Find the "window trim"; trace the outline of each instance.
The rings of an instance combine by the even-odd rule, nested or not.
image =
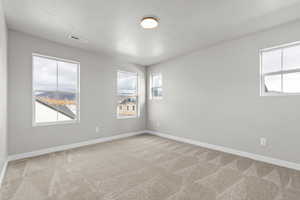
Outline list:
[[[161,100],[163,99],[163,95],[161,96],[153,96],[153,91],[152,89],[154,88],[152,84],[153,82],[153,75],[154,75],[158,74],[161,78],[162,86],[163,84],[163,77],[161,72],[151,72],[150,75],[150,89],[149,93],[150,91],[149,97],[150,95],[150,100]],[[159,87],[162,88],[162,87],[163,86]]]
[[[268,48],[261,49],[259,50],[260,60],[260,96],[299,96],[300,94],[300,92],[295,93],[279,92],[266,92],[264,86],[264,82],[265,76],[270,75],[281,75],[281,86],[283,89],[283,75],[286,74],[296,72],[300,72],[300,67],[299,65],[299,69],[282,70],[283,68],[283,49],[292,47],[296,46],[300,46],[300,41],[295,41],[297,42],[288,43]],[[263,74],[262,57],[263,57],[262,54],[266,52],[277,50],[278,50],[281,49],[281,71],[273,72],[271,72]]]
[[[137,78],[137,82],[136,95],[137,100],[136,107],[136,114],[133,116],[120,116],[118,110],[118,102],[116,107],[117,109],[116,114],[116,118],[119,119],[132,119],[139,118],[140,116],[140,99],[139,84],[140,86],[139,78],[139,74],[138,72],[130,71],[121,70],[117,70],[117,88],[116,86],[117,90],[116,94],[117,96],[117,102],[118,100],[119,94],[119,90],[118,85],[119,77],[120,73],[124,73],[135,74]]]
[[[38,53],[32,53],[31,57],[32,67],[32,92],[31,96],[32,106],[32,127],[48,126],[59,125],[78,124],[80,123],[80,62],[78,61],[60,58],[52,56],[45,55]],[[76,95],[77,109],[77,116],[75,120],[60,121],[54,122],[36,122],[35,109],[35,101],[33,97],[34,97],[34,64],[33,60],[35,56],[38,57],[50,59],[57,61],[72,63],[77,65],[78,66],[77,73],[77,91]]]

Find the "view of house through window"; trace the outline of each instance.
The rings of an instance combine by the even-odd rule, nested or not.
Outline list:
[[[35,124],[67,122],[70,121],[75,121],[79,119],[78,93],[79,83],[79,63],[73,62],[68,62],[61,60],[53,58],[36,55],[33,55],[33,91],[34,121]]]
[[[296,44],[286,45],[285,46],[264,50],[261,51],[261,91],[262,95],[275,94],[300,94],[300,43]]]
[[[151,97],[155,99],[156,98],[162,98],[162,77],[161,73],[151,73]]]
[[[117,112],[118,118],[120,118],[137,117],[138,113],[138,90],[137,92],[138,86],[138,74],[136,73],[130,72],[118,71],[118,78],[117,82],[118,88],[118,101]]]

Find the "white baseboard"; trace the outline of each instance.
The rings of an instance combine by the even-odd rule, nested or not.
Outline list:
[[[106,142],[110,141],[129,137],[142,134],[149,134],[158,136],[190,144],[207,148],[227,153],[244,157],[263,162],[279,166],[297,170],[300,170],[300,164],[278,159],[260,155],[247,152],[241,151],[226,147],[201,142],[194,140],[167,134],[149,130],[145,130],[141,131],[121,134],[115,136],[100,138],[92,140],[76,143],[65,145],[58,146],[40,150],[36,151],[13,155],[9,155],[8,158],[3,167],[0,176],[0,184],[2,180],[3,180],[7,166],[7,163],[10,161],[38,156],[50,153],[62,151],[66,150],[85,146],[100,143]]]
[[[87,141],[76,143],[65,145],[57,146],[45,149],[35,151],[24,153],[19,154],[11,155],[8,156],[8,161],[12,161],[22,159],[38,156],[51,153],[67,150],[71,149],[95,144],[100,143],[106,142],[119,139],[125,138],[137,135],[143,134],[147,131],[137,131],[139,132],[134,132],[121,134],[109,137],[105,137]]]
[[[1,190],[2,182],[3,182],[7,167],[8,162],[9,161],[5,160],[3,165],[2,168],[1,170],[0,168],[0,188]]]
[[[251,153],[237,150],[222,146],[205,143],[200,142],[195,140],[185,138],[171,135],[154,131],[152,131],[148,130],[147,133],[158,136],[186,143],[211,149],[231,154],[239,156],[244,157],[263,162],[275,165],[292,169],[296,170],[300,170],[300,164],[287,161],[269,157]]]

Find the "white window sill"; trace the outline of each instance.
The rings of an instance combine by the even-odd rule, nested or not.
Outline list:
[[[260,95],[260,96],[264,97],[265,96],[274,96],[272,97],[277,96],[300,96],[300,93],[285,93],[277,92],[279,93],[271,92],[268,93],[265,92]]]
[[[33,125],[31,126],[36,127],[49,126],[62,125],[77,124],[79,124],[79,120],[71,120],[69,121],[53,122],[41,122],[39,123],[33,122]]]
[[[117,119],[134,119],[139,117],[137,116],[127,116],[121,117],[123,116],[117,116]]]
[[[151,98],[149,99],[151,100],[163,100],[163,97],[153,97]]]

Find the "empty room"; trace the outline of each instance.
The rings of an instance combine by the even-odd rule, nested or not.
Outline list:
[[[300,200],[300,0],[154,0],[0,0],[0,200]]]

